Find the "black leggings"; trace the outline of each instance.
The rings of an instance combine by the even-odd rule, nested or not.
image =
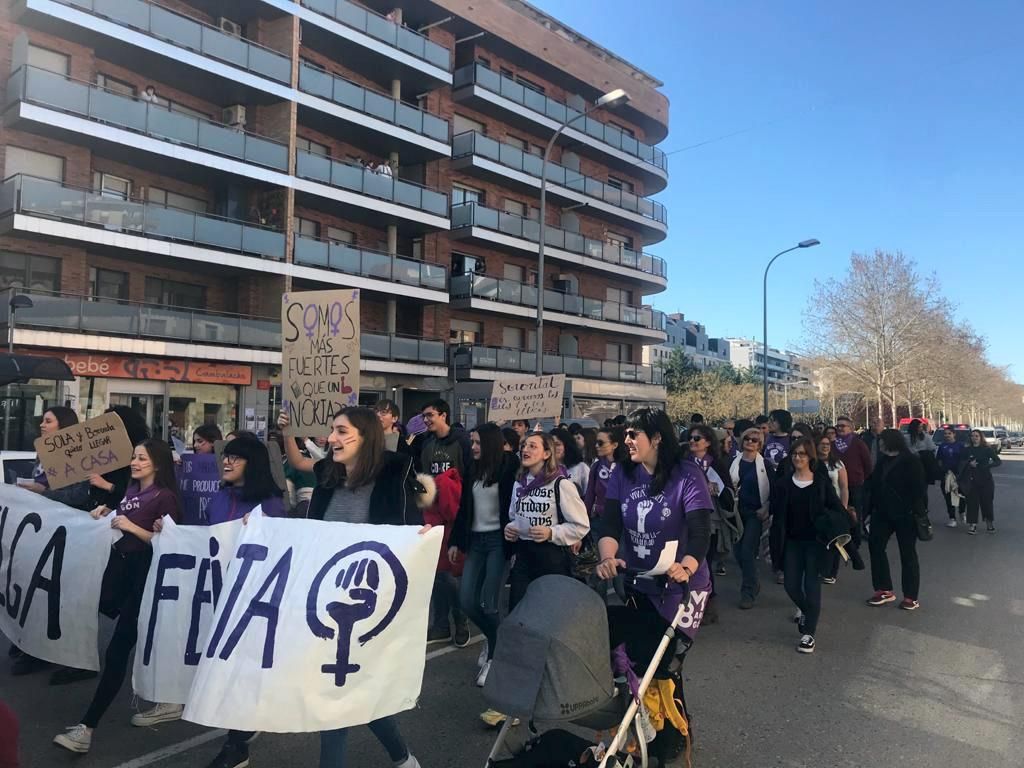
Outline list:
[[[628,591],[625,605],[619,606],[609,606],[607,610],[609,630],[610,649],[613,650],[621,644],[625,644],[627,654],[636,667],[637,674],[642,675],[653,658],[669,623],[658,611],[648,596]],[[660,662],[655,674],[657,679],[666,679],[670,678],[669,667],[672,662],[671,645]],[[677,633],[677,637],[685,637],[681,633]]]
[[[123,599],[119,599],[117,624],[105,654],[104,666],[92,700],[81,722],[89,728],[95,728],[119,692],[124,682],[132,652],[136,644],[138,617],[147,574],[153,551],[147,546],[146,550],[122,554],[112,549],[107,569],[117,573],[117,577],[124,580],[119,589]]]
[[[516,560],[510,574],[510,588],[509,611],[513,609],[526,593],[530,583],[535,579],[547,575],[560,575],[571,576],[570,559],[564,547],[547,542],[519,542],[516,551]]]

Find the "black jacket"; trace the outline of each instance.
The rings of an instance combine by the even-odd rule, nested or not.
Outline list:
[[[816,469],[822,464],[818,462],[814,471],[812,487],[816,492],[812,496],[811,520],[816,530],[818,541],[828,543],[841,534],[848,533],[850,520],[827,474]],[[773,569],[782,570],[787,536],[787,517],[790,495],[796,489],[791,472],[776,481],[772,488],[770,503],[772,522],[769,539]]]
[[[912,452],[892,457],[880,453],[880,460],[869,480],[870,491],[869,500],[871,515],[880,514],[892,521],[904,521],[925,515],[927,490],[923,465],[919,458]]]
[[[468,551],[469,542],[475,510],[472,490],[476,479],[476,462],[470,465],[462,487],[459,511],[452,530],[450,545],[455,546],[462,552]],[[513,454],[506,452],[498,475],[498,495],[500,528],[502,532],[509,521],[509,511],[512,501],[512,495],[519,463]],[[505,542],[505,557],[510,557],[515,548],[511,543]]]
[[[423,525],[422,511],[417,505],[417,501],[426,491],[414,472],[412,457],[389,451],[384,451],[384,464],[376,478],[370,499],[369,522],[373,524],[398,525]],[[324,483],[332,458],[328,456],[315,463],[314,472],[318,481],[313,491],[307,513],[307,518],[322,520],[334,491],[334,487]]]

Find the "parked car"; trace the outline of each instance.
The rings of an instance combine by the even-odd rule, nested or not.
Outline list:
[[[8,484],[16,484],[17,478],[31,478],[37,460],[35,452],[29,451],[9,451],[0,451],[0,467],[2,471],[3,483]]]
[[[984,438],[987,445],[997,454],[1001,453],[1002,447],[1001,439],[997,435],[995,429],[991,427],[977,427],[976,430],[980,432]]]
[[[996,429],[995,432],[996,437],[999,441],[1002,449],[1008,449],[1012,447],[1012,444],[1008,432],[1003,429]]]

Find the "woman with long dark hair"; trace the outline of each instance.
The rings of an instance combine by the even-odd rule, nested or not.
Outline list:
[[[589,467],[597,458],[597,450],[596,443],[598,430],[592,427],[584,427],[574,436],[584,461]]]
[[[466,555],[459,596],[463,611],[481,630],[486,638],[478,666],[477,685],[483,688],[496,647],[500,594],[512,548],[504,539],[503,531],[509,520],[508,516],[518,463],[513,454],[505,450],[502,430],[493,423],[484,423],[470,433],[472,459],[463,482],[458,515],[454,523],[448,553],[449,559],[454,565],[460,552]]]
[[[897,429],[885,429],[879,436],[879,460],[869,479],[870,488],[869,499],[871,525],[869,535],[869,546],[874,594],[866,603],[877,607],[896,600],[887,552],[888,541],[894,533],[898,542],[901,565],[901,579],[904,598],[898,607],[905,610],[916,610],[919,606],[920,567],[916,550],[917,536],[916,520],[926,513],[926,485],[922,464]]]
[[[817,459],[814,441],[809,437],[800,437],[791,443],[789,456],[793,471],[779,478],[773,491],[771,502],[772,526],[771,532],[772,562],[781,564],[785,575],[784,584],[787,594],[798,609],[797,624],[801,637],[797,647],[798,652],[809,654],[815,651],[817,626],[821,611],[821,574],[826,562],[827,550],[821,540],[823,531],[833,528],[830,519],[847,515],[826,473],[816,469]]]
[[[850,525],[851,537],[856,533],[855,528],[857,524],[856,510],[851,507],[849,501],[849,488],[847,472],[838,452],[834,447],[834,440],[823,434],[817,441],[818,460],[822,468],[826,471],[843,507],[850,517]],[[825,570],[822,575],[823,582],[831,585],[836,583],[841,560],[839,552],[831,552],[829,556],[829,561]]]
[[[995,533],[994,518],[994,481],[990,470],[1001,465],[1001,459],[986,443],[985,438],[979,430],[972,430],[970,434],[970,444],[961,452],[958,476],[966,497],[965,508],[969,534],[974,535],[977,531],[979,508],[989,533]]]
[[[94,730],[119,691],[126,676],[129,659],[137,641],[137,625],[144,587],[152,557],[151,543],[155,524],[166,514],[177,520],[180,510],[172,450],[162,440],[148,439],[136,445],[129,468],[131,481],[110,523],[111,527],[122,532],[123,536],[113,546],[103,580],[100,611],[118,620],[106,652],[104,666],[92,700],[81,722],[55,737],[54,743],[72,752],[85,753],[89,751]],[[96,519],[108,516],[113,509],[100,505],[89,513]]]
[[[126,467],[102,475],[94,474],[89,477],[90,489],[90,508],[104,506],[110,509],[116,509],[125,495],[126,490],[132,479],[130,469]],[[131,444],[136,446],[150,438],[151,432],[143,417],[131,407],[116,404],[106,409],[105,413],[116,413],[124,425]]]
[[[611,426],[602,429],[597,432],[595,443],[597,458],[591,465],[588,484],[584,498],[588,513],[592,521],[604,512],[607,484],[616,466],[630,460],[624,439],[624,431],[621,427]]]
[[[431,478],[415,474],[410,456],[385,450],[385,434],[375,411],[364,407],[353,407],[336,416],[328,440],[329,454],[314,465],[317,481],[308,510],[308,518],[325,521],[388,525],[422,525],[422,508],[432,503],[433,483]],[[386,716],[371,722],[367,725],[384,747],[397,768],[419,768],[419,764],[404,742],[395,716]],[[343,768],[346,764],[347,728],[321,732],[320,768]],[[247,744],[253,733],[232,732],[209,768],[223,768],[248,765],[249,751]],[[421,526],[421,533],[430,528]]]
[[[508,523],[504,529],[505,540],[515,544],[515,563],[511,572],[510,610],[517,605],[534,579],[550,574],[571,575],[571,562],[566,549],[582,541],[591,527],[584,503],[576,487],[556,461],[554,437],[543,433],[534,433],[527,436],[521,447],[521,467],[513,491]]]
[[[555,463],[565,468],[568,477],[574,484],[580,496],[585,493],[589,479],[590,468],[586,462],[574,436],[564,427],[557,427],[549,432],[553,442]]]

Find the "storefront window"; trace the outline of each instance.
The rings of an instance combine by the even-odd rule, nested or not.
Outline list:
[[[33,442],[39,435],[39,425],[42,416],[47,408],[57,403],[55,381],[34,379],[24,384],[15,384],[0,388],[0,445],[2,445],[4,432],[10,427],[10,437],[8,443],[9,450],[34,451]]]
[[[238,388],[231,386],[177,382],[168,382],[169,407],[168,422],[174,435],[180,438],[187,447],[191,445],[192,434],[197,427],[203,424],[215,424],[225,435],[236,428],[237,418]]]

